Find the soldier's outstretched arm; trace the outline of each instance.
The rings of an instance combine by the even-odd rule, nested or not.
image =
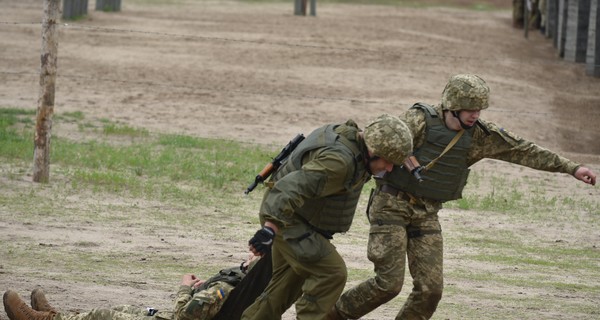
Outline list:
[[[584,166],[580,166],[574,173],[574,177],[588,184],[595,185],[596,181],[596,174],[590,169]]]

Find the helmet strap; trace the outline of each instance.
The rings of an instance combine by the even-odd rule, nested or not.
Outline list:
[[[474,126],[468,126],[462,122],[462,121],[459,116],[459,112],[461,111],[451,111],[451,114],[458,120],[461,127],[462,128],[466,130],[470,129]]]

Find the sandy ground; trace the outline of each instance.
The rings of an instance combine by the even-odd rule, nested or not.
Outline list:
[[[88,118],[108,119],[155,132],[180,133],[203,137],[215,137],[277,145],[287,142],[299,132],[307,132],[320,124],[354,119],[361,125],[380,113],[400,114],[416,101],[438,103],[446,80],[455,73],[477,73],[491,86],[491,106],[482,116],[539,143],[600,172],[600,79],[586,76],[583,65],[565,62],[558,58],[550,40],[533,31],[526,40],[521,32],[512,28],[508,1],[494,1],[507,9],[492,11],[474,11],[455,8],[413,8],[366,5],[319,5],[317,18],[292,16],[292,4],[249,4],[226,1],[177,1],[178,5],[145,5],[124,0],[121,13],[95,12],[91,3],[89,16],[82,20],[60,25],[59,64],[55,114],[80,111]],[[42,3],[34,0],[0,0],[0,106],[36,109],[37,104]],[[76,285],[61,284],[51,280],[40,284],[62,298],[61,306],[84,309],[96,306],[98,301],[109,304],[115,303],[115,292],[131,296],[130,302],[146,298],[149,302],[170,300],[171,295],[161,287],[143,286],[134,282],[115,287],[94,286],[94,300]],[[34,281],[0,271],[0,284],[25,290]],[[12,226],[11,233],[16,237],[43,236],[43,232],[30,226]],[[83,229],[72,234],[75,239],[100,238],[105,230]],[[77,139],[78,131],[56,126],[52,134]],[[511,166],[499,166],[509,176],[521,169]],[[396,312],[381,308],[380,318],[390,318]],[[152,241],[139,234],[135,241]],[[118,237],[110,243],[123,245]],[[480,165],[484,169],[497,163]],[[172,244],[179,244],[174,236]]]

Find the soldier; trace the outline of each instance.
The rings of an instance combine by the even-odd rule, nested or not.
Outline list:
[[[173,320],[209,320],[214,318],[228,300],[234,288],[244,279],[247,272],[257,264],[255,255],[240,265],[228,269],[224,269],[206,281],[202,281],[193,274],[184,275],[175,300],[175,311],[160,311],[151,308],[143,309],[131,306],[119,306],[111,308],[98,308],[85,313],[73,314],[61,313],[50,305],[41,289],[35,289],[31,295],[31,308],[26,305],[15,291],[9,290],[5,292],[3,299],[6,312],[11,320],[153,320]],[[267,285],[265,281],[262,288]]]
[[[480,112],[488,107],[489,87],[479,76],[467,74],[461,74],[451,77],[443,92],[441,105],[435,106],[417,103],[401,117],[409,127],[413,136],[414,156],[428,169],[422,173],[423,181],[419,183],[405,168],[396,167],[381,179],[376,179],[376,188],[369,211],[371,223],[368,246],[368,257],[374,264],[375,276],[344,292],[326,319],[358,319],[397,296],[403,286],[406,258],[413,281],[413,290],[395,319],[429,319],[433,314],[442,296],[443,284],[443,242],[438,214],[443,202],[460,198],[469,173],[469,167],[484,158],[491,158],[505,161],[544,171],[566,173],[588,184],[595,185],[596,175],[588,168],[573,162],[499,127],[493,123],[479,120]]]
[[[368,125],[362,133],[352,119],[341,125],[326,125],[314,131],[295,149],[286,162],[274,174],[264,195],[259,214],[262,226],[249,241],[250,250],[256,254],[262,254],[271,249],[273,269],[272,279],[265,290],[243,314],[241,319],[254,319],[258,320],[281,319],[281,315],[296,301],[297,319],[322,319],[333,306],[343,290],[347,276],[345,263],[330,241],[335,233],[349,231],[364,183],[370,179],[371,174],[391,170],[394,164],[399,165],[412,150],[412,138],[406,125],[396,117],[384,114]]]

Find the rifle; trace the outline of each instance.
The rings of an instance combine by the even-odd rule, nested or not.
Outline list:
[[[422,183],[423,179],[420,174],[424,169],[425,168],[421,166],[417,160],[415,156],[409,156],[403,163],[403,167],[415,177],[418,181]]]
[[[272,161],[265,166],[255,178],[254,182],[248,187],[244,193],[247,195],[248,194],[255,189],[255,188],[259,183],[263,183],[269,176],[281,166],[284,161],[292,152],[305,138],[303,134],[298,134],[295,138],[290,141]]]

